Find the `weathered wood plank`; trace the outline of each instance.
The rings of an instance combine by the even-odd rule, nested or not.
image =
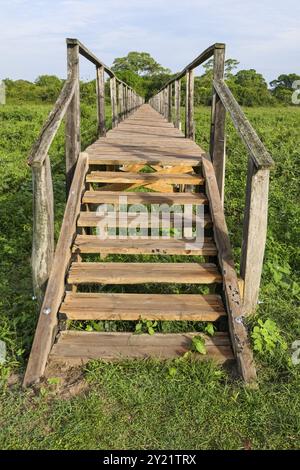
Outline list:
[[[53,187],[52,182],[50,160],[48,155],[41,166],[32,166],[33,194],[33,229],[32,256],[31,260],[33,279],[33,291],[38,301],[38,305],[41,305],[52,265],[54,253],[54,220],[53,197]]]
[[[66,113],[65,126],[65,137],[66,159],[66,192],[68,197],[69,192],[73,178],[76,165],[81,148],[80,125],[80,93],[79,70],[79,46],[69,44],[67,45],[68,59],[68,75],[73,76],[76,84],[75,85],[73,96]]]
[[[117,87],[116,78],[114,77],[110,79],[110,94],[111,100],[112,120],[112,128],[114,128],[117,126],[118,122],[117,102]]]
[[[104,71],[104,67],[102,66],[96,68],[96,79],[97,101],[98,124],[98,137],[102,137],[106,135],[105,116],[105,88]]]
[[[214,321],[226,315],[221,297],[214,295],[172,294],[127,294],[109,293],[105,294],[91,293],[77,293],[67,292],[65,299],[60,309],[60,314],[65,314],[67,319],[74,320],[126,320],[135,321],[141,319],[153,320],[194,321]]]
[[[175,83],[175,127],[179,129],[180,131],[181,127],[181,84],[180,80],[177,80],[173,83]]]
[[[257,168],[270,168],[274,166],[273,160],[250,123],[241,109],[230,90],[223,80],[214,80],[213,85],[217,93],[228,113],[230,114],[235,127],[240,135],[250,153],[251,156]]]
[[[87,182],[96,183],[140,183],[141,185],[146,184],[163,181],[172,184],[188,184],[201,185],[204,183],[204,179],[202,176],[194,174],[180,174],[182,173],[169,174],[157,172],[151,173],[141,173],[121,172],[97,171],[93,171],[87,175]]]
[[[75,91],[77,84],[74,75],[70,75],[66,81],[53,109],[50,113],[44,125],[43,126],[39,136],[32,148],[28,160],[28,164],[32,166],[41,166],[47,156],[49,148],[63,119]]]
[[[211,115],[210,149],[210,154],[215,171],[222,204],[224,204],[225,165],[226,163],[225,148],[225,130],[226,110],[220,98],[213,87]],[[216,47],[214,54],[214,66],[213,73],[214,79],[218,80],[223,79],[224,75],[225,53],[225,46],[217,49]]]
[[[155,357],[161,359],[167,359],[180,356],[191,350],[192,342],[192,338],[200,333],[168,334],[163,334],[157,333],[154,335],[135,335],[131,333],[103,333],[75,331],[65,331],[60,333],[58,341],[54,346],[51,353],[51,360],[66,362],[69,364],[81,364],[93,359],[101,359],[109,361],[118,361],[123,358],[138,358]],[[207,352],[207,355],[194,354],[195,360],[203,360],[212,359],[220,363],[234,359],[228,336],[226,333],[217,333],[212,338],[202,335],[205,340],[205,344]]]
[[[195,255],[214,256],[217,254],[215,243],[209,238],[205,238],[203,243],[197,243],[190,240],[183,240],[174,238],[165,240],[163,239],[122,239],[122,243],[117,239],[109,239],[101,240],[98,236],[78,235],[75,240],[73,248],[73,253],[100,253],[111,254],[115,253],[122,254],[161,254],[197,256]]]
[[[93,284],[97,283],[104,284],[134,284],[157,283],[168,283],[182,284],[186,283],[197,284],[209,284],[222,282],[222,277],[216,265],[211,263],[172,263],[171,265],[168,263],[121,263],[117,262],[111,263],[82,262],[72,264],[69,272],[68,281],[71,284]]]
[[[172,97],[173,89],[172,85],[171,83],[168,87],[168,120],[171,124],[172,120],[172,107],[173,95]]]
[[[126,227],[128,223],[138,223],[141,228],[150,228],[153,222],[156,218],[152,213],[151,218],[147,212],[144,217],[141,213],[127,213],[127,222],[124,218],[124,213],[120,213],[116,211],[115,216],[113,219],[106,215],[101,215],[100,213],[93,211],[88,212],[81,212],[78,221],[78,227],[96,227],[102,222],[106,220],[111,223],[111,222],[116,221],[117,227]],[[206,228],[211,227],[212,223],[211,218],[209,214],[204,214],[204,218],[201,219],[202,223]],[[199,221],[199,217],[194,214],[191,220],[188,216],[186,219],[188,224],[194,224]],[[174,213],[170,213],[170,225],[173,229],[174,225]],[[155,223],[161,222],[161,220],[158,213]]]
[[[218,252],[218,258],[224,282],[224,289],[228,315],[230,334],[233,347],[241,375],[246,383],[251,383],[256,381],[256,372],[254,364],[252,351],[250,346],[246,328],[243,322],[243,314],[242,301],[240,297],[238,280],[235,269],[234,264],[223,208],[219,193],[213,165],[208,155],[203,161],[203,168],[206,184],[206,192],[210,202],[211,214],[213,221],[214,238]]]
[[[254,164],[251,158],[249,158],[248,167],[248,173],[246,195],[242,249],[241,264],[241,276],[244,281],[244,292],[243,303],[246,314],[250,314],[254,312],[257,306],[265,248],[267,231],[268,201],[269,177],[269,169],[257,169]]]
[[[46,291],[37,326],[29,360],[27,367],[23,384],[27,386],[39,380],[44,372],[48,356],[52,346],[57,329],[57,313],[65,292],[65,277],[71,258],[71,246],[76,233],[76,221],[80,210],[82,191],[83,193],[85,175],[88,168],[86,154],[82,153],[79,157],[76,167],[67,203],[60,234]]]
[[[169,193],[147,192],[133,192],[113,191],[98,191],[85,191],[83,198],[83,203],[99,204],[103,203],[124,204],[137,204],[142,203],[146,205],[149,204],[166,204],[171,205],[176,204],[180,205],[189,204],[198,205],[207,204],[208,201],[205,195],[201,193]]]

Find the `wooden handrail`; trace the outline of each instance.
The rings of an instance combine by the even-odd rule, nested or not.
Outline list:
[[[28,164],[31,166],[42,166],[52,142],[64,116],[72,98],[75,90],[76,82],[74,78],[70,76],[66,81],[53,109],[50,113],[42,129],[38,138],[33,146],[28,159]]]
[[[173,77],[173,78],[166,82],[166,84],[156,93],[158,93],[171,84],[178,80],[179,80],[185,76],[187,72],[199,66],[207,60],[214,55],[215,48],[216,49],[225,49],[225,44],[221,43],[215,43],[209,47],[199,55],[180,72]]]
[[[79,48],[79,53],[88,60],[98,67],[103,67],[105,72],[109,75],[110,78],[114,78],[116,79],[118,83],[122,84],[130,89],[134,91],[133,88],[118,78],[111,68],[110,68],[106,65],[100,60],[85,46],[77,39],[69,38],[67,38],[66,43],[67,41],[67,45],[77,45]]]
[[[224,80],[213,80],[213,85],[226,110],[230,115],[234,125],[249,151],[254,163],[257,168],[270,168],[274,166],[274,162],[264,145],[260,139],[231,92]]]
[[[104,71],[109,75],[111,83],[111,94],[113,127],[143,103],[143,99],[130,87],[115,76],[114,72],[89,51],[78,39],[67,39],[67,55],[68,77],[51,112],[42,128],[39,136],[32,148],[27,162],[32,168],[33,192],[33,233],[32,256],[33,288],[39,303],[42,303],[43,296],[52,267],[54,248],[54,209],[53,188],[50,161],[48,151],[63,119],[65,117],[66,192],[68,197],[74,176],[81,149],[80,116],[80,91],[79,58],[80,54],[92,62],[96,67],[97,100],[98,118],[98,137],[106,136],[105,119],[105,86]],[[124,103],[119,101],[125,97]]]
[[[213,62],[210,141],[209,152],[215,175],[222,205],[224,201],[225,166],[226,162],[226,134],[225,130],[226,112],[229,114],[237,131],[244,143],[249,153],[246,192],[246,198],[241,256],[240,272],[243,288],[243,304],[244,312],[248,314],[255,310],[257,304],[263,263],[267,229],[268,201],[269,173],[274,164],[273,160],[239,105],[224,80],[225,56],[225,44],[217,43],[208,48],[161,88],[157,94],[150,98],[149,103],[168,120],[172,119],[173,88],[174,83],[175,126],[181,130],[180,85],[180,79],[186,75],[185,124],[185,137],[194,139],[194,115],[193,111],[194,97],[194,78],[193,69],[213,55]],[[168,101],[169,106],[165,106]]]

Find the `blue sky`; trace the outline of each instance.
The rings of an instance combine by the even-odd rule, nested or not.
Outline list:
[[[178,71],[209,45],[216,42],[225,42],[227,46],[227,56],[240,60],[240,68],[254,68],[270,80],[277,77],[281,73],[300,72],[300,0],[286,0],[279,3],[272,0],[102,0],[0,0],[0,79],[8,77],[15,79],[20,78],[31,80],[42,74],[56,74],[62,77],[66,77],[65,37],[77,37],[109,66],[114,58],[123,56],[132,50],[149,52],[158,62],[174,71]],[[81,78],[86,79],[94,78],[94,67],[82,59],[81,64]]]

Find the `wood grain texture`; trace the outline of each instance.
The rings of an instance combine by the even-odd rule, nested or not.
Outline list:
[[[173,205],[198,205],[207,204],[208,201],[205,195],[201,193],[178,193],[140,192],[107,191],[95,191],[86,191],[83,196],[83,203],[98,204],[104,203],[123,204],[166,204],[170,206]]]
[[[224,106],[231,117],[235,127],[245,144],[257,168],[270,168],[274,166],[274,162],[252,126],[235,99],[232,93],[223,80],[214,80],[213,85]]]
[[[23,385],[27,386],[39,380],[42,375],[43,375],[48,357],[55,338],[57,327],[57,313],[65,292],[65,277],[71,258],[71,247],[76,231],[76,221],[80,211],[81,197],[84,186],[85,175],[88,168],[86,154],[81,153],[76,168],[67,203],[60,234],[46,291],[38,322],[32,347],[25,375]]]
[[[118,124],[118,119],[117,100],[117,85],[116,78],[114,77],[110,79],[110,97],[111,101],[112,119],[112,128],[114,129]]]
[[[213,88],[211,119],[210,144],[210,154],[213,164],[222,204],[224,204],[225,165],[226,164],[225,157],[225,130],[226,110],[220,98]],[[214,60],[213,77],[217,80],[223,79],[224,75],[225,53],[225,47],[220,48],[216,48],[214,52]]]
[[[97,171],[93,171],[87,175],[87,182],[102,183],[140,183],[141,185],[158,182],[166,182],[170,184],[188,184],[201,185],[204,183],[204,179],[201,175],[191,174],[173,173],[169,174],[156,172],[152,173],[143,173],[121,172]]]
[[[53,187],[52,182],[50,160],[48,155],[41,166],[32,166],[33,196],[33,230],[32,253],[31,261],[33,280],[33,290],[39,305],[41,305],[52,265],[54,254],[54,212]]]
[[[61,332],[57,342],[53,347],[50,358],[53,361],[67,362],[69,364],[82,364],[93,359],[101,359],[109,361],[116,361],[125,358],[140,358],[155,357],[161,359],[169,359],[175,357],[182,356],[187,352],[191,350],[192,338],[198,333],[170,334],[156,334],[151,336],[146,334],[136,335],[129,333],[92,333],[73,331]],[[194,359],[199,360],[212,359],[220,363],[234,359],[228,336],[226,333],[218,333],[213,337],[203,336],[206,345],[207,355],[194,354]]]
[[[269,169],[257,169],[254,164],[253,160],[249,157],[248,166],[248,173],[246,193],[246,198],[241,261],[241,276],[244,281],[244,292],[243,301],[244,309],[247,314],[253,313],[257,307],[259,292],[266,240],[267,230],[268,204],[269,176]]]
[[[206,184],[206,192],[210,202],[211,213],[213,221],[214,238],[218,252],[218,258],[224,282],[224,288],[230,333],[232,344],[240,373],[246,383],[254,383],[256,380],[256,371],[253,358],[253,354],[250,345],[246,327],[243,322],[243,313],[242,302],[239,291],[239,286],[229,239],[227,226],[225,220],[224,213],[213,166],[208,155],[203,161],[203,168]]]
[[[101,66],[96,68],[96,80],[97,102],[97,108],[98,130],[98,137],[103,137],[106,135],[105,116],[105,87],[104,72],[104,68],[105,67]]]
[[[222,316],[226,315],[222,301],[220,297],[215,295],[169,294],[129,294],[109,293],[105,294],[91,293],[78,293],[68,292],[60,309],[60,313],[65,315],[67,319],[78,320],[129,320],[135,321],[140,319],[174,321],[214,321]]]
[[[102,214],[93,210],[88,212],[81,212],[78,221],[78,227],[97,227],[100,223],[105,221],[110,222],[115,221],[117,227],[126,227],[128,223],[133,224],[134,222],[138,223],[141,228],[151,227],[151,224],[156,218],[161,225],[161,218],[159,214],[156,216],[152,215],[150,217],[148,213],[134,212],[135,213],[129,212],[127,214],[127,221],[124,217],[124,212],[122,213],[116,211],[114,215],[110,217],[106,214]],[[193,224],[193,226],[196,222],[201,223],[207,228],[212,226],[212,222],[211,217],[209,213],[205,213],[203,218],[193,213],[192,217],[186,216],[186,221],[188,225]],[[170,213],[170,226],[174,228],[174,213]]]
[[[69,284],[92,284],[96,283],[103,284],[134,284],[157,283],[170,283],[181,284],[185,283],[198,284],[209,284],[222,282],[222,277],[216,265],[209,263],[145,263],[121,263],[117,262],[111,263],[103,263],[90,262],[78,263],[74,262],[71,266],[68,277]]]
[[[195,255],[215,256],[217,253],[215,243],[209,238],[205,239],[203,244],[197,243],[193,241],[176,239],[174,238],[166,240],[144,239],[131,239],[129,238],[121,240],[121,244],[118,239],[111,239],[101,240],[98,236],[90,235],[78,235],[75,240],[73,248],[73,253],[97,253],[110,254],[114,253],[125,254],[146,254]]]
[[[65,123],[65,136],[66,170],[66,193],[68,198],[69,192],[73,178],[77,161],[78,159],[81,148],[80,125],[80,93],[79,70],[79,45],[68,45],[67,49],[68,53],[68,75],[73,76],[75,83],[75,87],[72,99],[67,109]]]

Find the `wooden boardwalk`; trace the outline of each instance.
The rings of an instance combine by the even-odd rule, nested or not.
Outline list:
[[[250,151],[251,158],[248,173],[248,191],[242,253],[243,279],[248,280],[245,285],[237,278],[223,209],[225,108],[220,108],[220,102],[213,101],[210,154],[206,153],[193,140],[193,68],[213,55],[218,64],[224,55],[224,45],[217,44],[206,50],[147,104],[77,40],[68,40],[69,76],[54,109],[46,122],[30,156],[29,163],[33,168],[34,196],[33,277],[36,292],[43,297],[39,319],[23,385],[33,384],[42,377],[49,360],[79,364],[92,359],[118,360],[122,358],[142,358],[152,356],[163,359],[181,355],[190,350],[195,332],[167,334],[135,334],[131,332],[116,332],[82,331],[89,321],[162,321],[213,322],[217,332],[212,337],[202,334],[207,355],[194,355],[198,359],[212,358],[220,363],[235,360],[240,374],[246,382],[255,382],[256,374],[244,320],[246,303],[240,295],[240,285],[252,306],[257,299],[263,252],[261,245],[266,226],[266,199],[263,189],[267,183],[270,159],[262,144],[218,74],[219,64],[215,71],[214,89],[231,115],[235,125]],[[48,149],[66,112],[66,149],[68,198],[59,238],[53,258],[54,233],[52,187]],[[80,153],[80,106],[78,60],[80,53],[97,65],[98,140]],[[105,131],[105,99],[104,72],[109,73],[113,130]],[[185,136],[180,130],[180,80],[186,72],[187,78]],[[175,86],[175,115],[173,124],[172,103],[172,82]],[[254,198],[260,194],[260,203]],[[256,264],[251,265],[252,256]]]

